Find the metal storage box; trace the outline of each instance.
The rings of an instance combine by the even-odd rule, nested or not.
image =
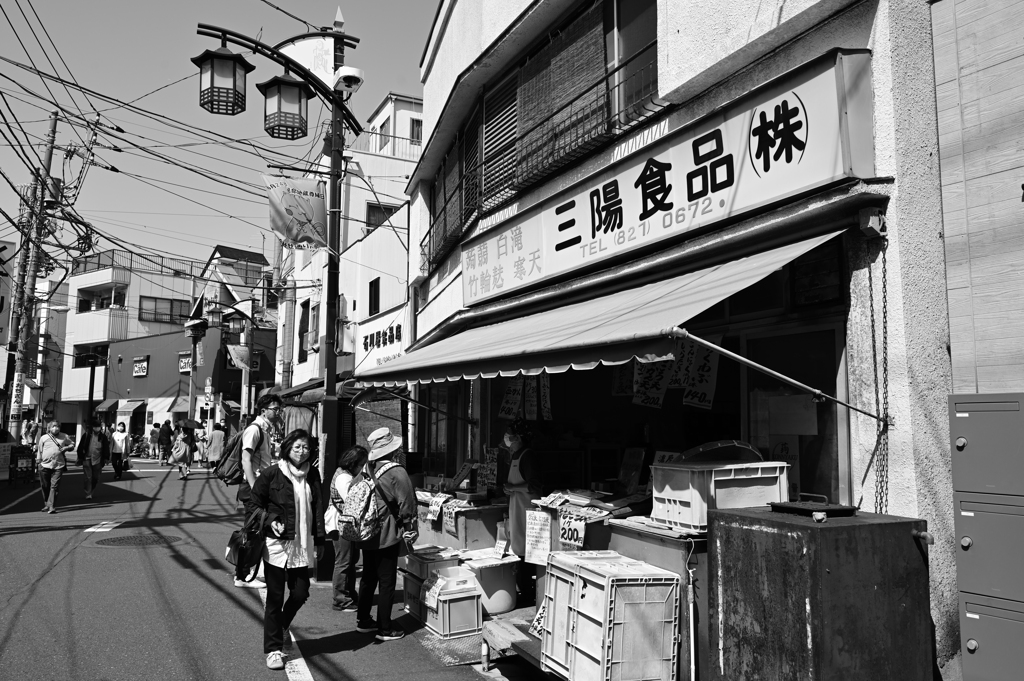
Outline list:
[[[962,592],[1024,602],[1024,497],[955,492],[954,497],[954,519],[957,541],[957,570],[958,588]]]
[[[788,464],[781,462],[763,462],[728,464],[716,463],[688,463],[681,461],[651,465],[654,483],[652,519],[668,525],[688,530],[705,531],[707,527],[707,513],[709,509],[753,507],[788,500]]]
[[[1008,681],[1018,679],[1024,674],[1024,614],[1024,603],[960,593],[962,668],[964,681]]]
[[[549,555],[547,568],[548,584],[544,598],[546,613],[542,632],[541,655],[543,668],[573,681],[655,681],[676,679],[679,626],[679,575],[645,563],[616,555],[609,559],[580,558],[577,553],[555,553]]]
[[[950,435],[954,491],[1009,495],[1024,495],[1024,414],[1021,410],[1024,393],[949,395]]]
[[[421,597],[421,592],[423,581],[408,573],[403,573],[404,607],[405,611],[411,615],[418,621],[422,622],[424,619],[424,607]]]
[[[410,574],[422,580],[428,579],[433,571],[446,568],[459,566],[460,560],[458,556],[450,556],[444,555],[451,550],[432,546],[425,548],[417,548],[411,553],[399,558],[399,568],[403,569]]]
[[[926,681],[932,680],[931,627],[927,545],[913,533],[927,530],[923,520],[865,513],[852,517],[831,517],[819,524],[811,518],[764,509],[711,510],[708,542],[710,583],[709,598],[712,679],[734,681],[738,679],[783,679],[863,681],[893,680]]]
[[[421,591],[421,600],[423,604],[423,622],[434,633],[444,639],[458,638],[482,632],[482,610],[480,589],[472,572],[464,568],[454,567],[437,570],[437,577],[446,580],[438,596],[436,609],[428,606],[427,592],[432,584],[430,580],[424,582]]]

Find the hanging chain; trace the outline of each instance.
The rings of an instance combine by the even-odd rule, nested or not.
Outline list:
[[[887,338],[888,326],[887,267],[887,253],[888,239],[882,241],[881,249],[882,261],[881,285],[882,303],[881,340],[881,383],[879,387],[881,394],[881,407],[880,414],[883,420],[878,422],[877,440],[875,460],[876,473],[875,498],[875,512],[884,514],[888,512],[889,472],[889,453],[888,432],[890,424],[889,409],[889,387],[888,346]],[[872,325],[874,328],[874,313],[872,308]]]

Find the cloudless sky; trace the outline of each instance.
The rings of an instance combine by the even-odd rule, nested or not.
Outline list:
[[[257,67],[247,78],[247,111],[235,117],[210,115],[198,106],[198,69],[188,60],[220,42],[196,35],[197,22],[222,26],[272,45],[310,29],[258,0],[0,0],[0,5],[17,30],[0,13],[0,56],[28,64],[20,39],[41,71],[54,72],[22,15],[23,10],[62,77],[68,75],[32,12],[33,7],[76,79],[83,86],[126,102],[186,76],[192,77],[138,101],[136,105],[174,120],[234,138],[245,138],[295,159],[319,154],[324,129],[315,126],[330,116],[319,104],[310,106],[309,136],[293,142],[269,138],[263,130],[263,98],[254,85],[283,71],[264,57],[246,56]],[[273,236],[258,227],[267,228],[267,205],[259,175],[267,169],[261,157],[202,140],[192,131],[183,131],[120,108],[103,113],[128,133],[129,139],[191,166],[259,186],[247,188],[257,196],[158,161],[110,136],[99,141],[125,149],[123,153],[99,149],[99,159],[146,181],[91,167],[74,207],[103,233],[165,253],[205,260],[216,243],[273,252]],[[346,63],[364,69],[367,80],[349,104],[362,124],[389,91],[420,96],[419,62],[438,0],[347,0],[341,4],[346,32],[361,39],[358,49],[346,52]],[[17,82],[0,77],[0,89],[30,138],[38,143],[45,134],[51,105],[27,95],[17,84],[50,98],[40,77],[0,61],[0,73]],[[318,27],[332,25],[339,3],[309,0],[271,0],[276,5]],[[4,140],[0,139],[0,167],[16,184],[29,183],[29,172]],[[57,145],[80,144],[90,134],[61,120],[58,125]],[[66,166],[60,151],[54,157],[52,172],[73,180],[82,164],[74,159]],[[18,198],[0,178],[0,207],[15,217]],[[63,86],[51,82],[48,87],[62,106],[76,110]],[[405,183],[394,180],[377,190],[400,196]],[[78,107],[90,115],[93,107],[75,92]],[[0,238],[12,239],[13,230],[7,225],[0,226]],[[91,104],[102,110],[113,106],[94,97]],[[98,250],[115,247],[104,238]],[[146,182],[187,197],[181,199]],[[185,147],[167,147],[198,142],[205,144]],[[0,101],[0,112],[11,113]],[[65,230],[66,242],[75,237]]]

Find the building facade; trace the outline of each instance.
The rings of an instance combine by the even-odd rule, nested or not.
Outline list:
[[[389,92],[367,122],[367,131],[345,145],[346,168],[340,200],[342,209],[339,290],[345,299],[345,309],[340,312],[348,321],[341,336],[344,355],[339,357],[338,372],[349,372],[358,365],[401,353],[402,333],[409,285],[407,276],[409,256],[408,205],[403,189],[418,160],[422,142],[422,104],[418,98]],[[297,386],[310,386],[323,378],[324,361],[320,352],[326,332],[326,307],[322,304],[323,282],[326,275],[327,252],[289,249],[283,251],[281,270],[283,293],[280,308],[277,372],[278,384],[287,391]],[[325,157],[320,164],[325,170],[329,165]],[[385,340],[377,341],[382,329]]]
[[[355,369],[358,380],[385,386],[413,385],[419,403],[411,445],[424,457],[424,472],[450,477],[466,459],[480,460],[500,442],[506,418],[519,413],[536,421],[552,451],[550,479],[585,486],[616,472],[626,448],[678,452],[718,439],[751,442],[765,458],[790,463],[790,494],[927,520],[936,544],[928,549],[937,664],[947,678],[958,678],[959,652],[946,397],[951,381],[943,243],[931,10],[927,4],[818,0],[780,4],[624,0],[481,3],[441,1],[423,54],[424,152],[410,180],[410,260],[412,345],[403,356],[383,366]],[[853,406],[815,401],[794,380]],[[469,428],[445,414],[466,414],[480,424]],[[790,382],[769,378],[751,362],[783,374]],[[688,333],[731,355],[698,345]]]

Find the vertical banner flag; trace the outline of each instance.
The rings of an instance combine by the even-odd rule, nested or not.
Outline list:
[[[270,226],[288,248],[311,248],[327,246],[327,215],[324,183],[312,179],[262,175],[263,181],[267,184],[270,212]]]

